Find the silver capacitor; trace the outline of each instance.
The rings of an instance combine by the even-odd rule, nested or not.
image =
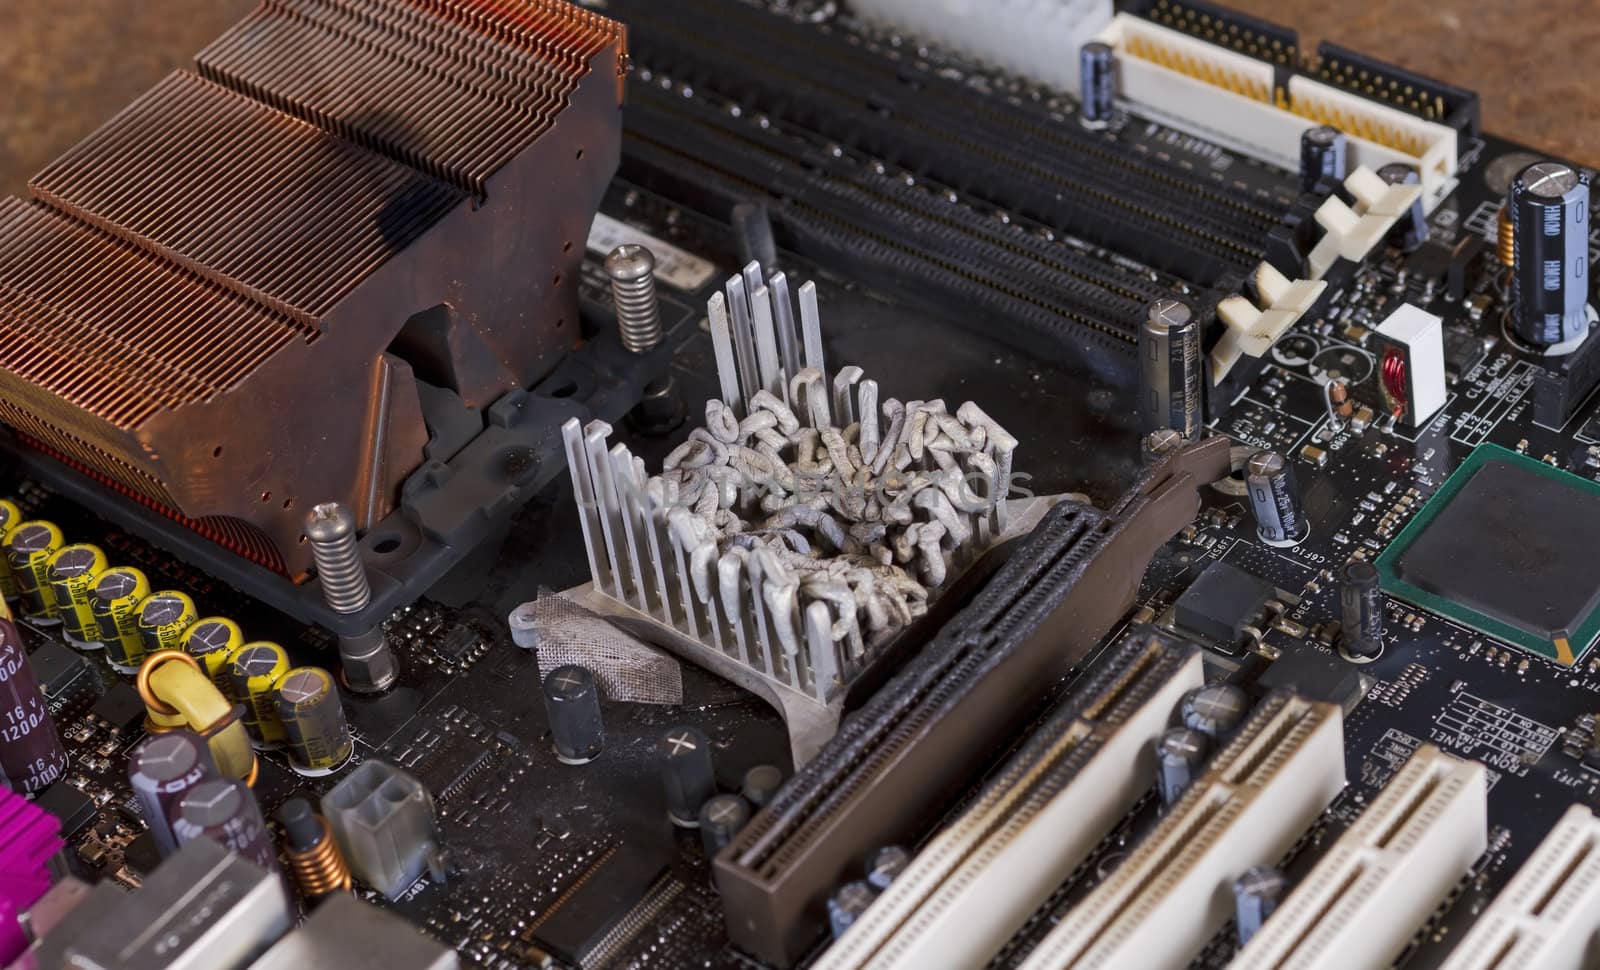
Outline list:
[[[1143,399],[1142,406],[1143,429],[1146,434],[1163,429],[1174,429],[1186,440],[1197,440],[1202,431],[1201,366],[1201,337],[1199,324],[1191,307],[1178,299],[1164,298],[1153,302],[1140,329],[1140,349]]]
[[[1273,451],[1260,451],[1250,457],[1246,465],[1246,485],[1260,540],[1271,546],[1284,547],[1297,545],[1308,535],[1309,527],[1302,508],[1298,487],[1292,468],[1282,456]]]
[[[1111,119],[1116,91],[1115,60],[1114,50],[1110,45],[1096,41],[1085,44],[1080,50],[1080,84],[1081,98],[1080,117],[1084,127],[1104,129]]]
[[[1158,791],[1163,805],[1170,807],[1175,804],[1202,773],[1211,748],[1211,741],[1204,733],[1185,727],[1175,727],[1167,731],[1158,739],[1155,749]]]
[[[1590,177],[1561,162],[1543,161],[1526,167],[1512,182],[1509,203],[1515,248],[1512,300],[1512,322],[1515,333],[1525,343],[1540,349],[1576,343],[1588,333]]]

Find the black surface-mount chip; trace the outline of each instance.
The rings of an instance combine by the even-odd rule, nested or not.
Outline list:
[[[130,733],[142,725],[146,715],[145,706],[134,687],[124,683],[118,683],[94,704],[91,710],[93,716],[119,732]]]
[[[1600,485],[1501,447],[1486,444],[1477,447],[1377,561],[1384,591],[1504,641],[1570,666],[1600,637],[1600,571],[1593,567],[1594,550],[1600,549]]]
[[[88,663],[80,656],[55,641],[46,641],[28,655],[27,660],[42,691],[50,698],[60,697],[88,668]]]
[[[61,824],[61,838],[71,839],[93,823],[99,813],[92,799],[81,791],[63,782],[58,782],[46,790],[37,800],[37,806],[56,816]]]
[[[1251,637],[1244,628],[1259,620],[1265,606],[1277,593],[1271,583],[1228,563],[1214,560],[1175,602],[1174,621],[1179,629],[1198,635],[1214,644],[1235,650]]]
[[[605,853],[599,861],[584,872],[540,922],[531,927],[533,942],[565,963],[585,969],[596,964],[597,951],[625,918],[643,902],[653,886],[663,878],[668,868],[666,858],[654,847],[626,844]]]

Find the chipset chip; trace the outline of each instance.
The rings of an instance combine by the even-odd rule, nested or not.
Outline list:
[[[1593,568],[1595,550],[1600,549],[1600,485],[1512,451],[1488,444],[1478,446],[1377,561],[1384,591],[1501,640],[1570,665],[1590,647],[1600,633],[1600,569]]]

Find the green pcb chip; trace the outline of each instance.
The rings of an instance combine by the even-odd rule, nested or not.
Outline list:
[[[1484,444],[1476,448],[1376,561],[1385,592],[1525,650],[1571,665],[1600,637],[1600,485],[1499,446]]]

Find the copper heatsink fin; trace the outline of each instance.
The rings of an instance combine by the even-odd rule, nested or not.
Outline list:
[[[299,576],[310,562],[299,524],[312,502],[341,500],[369,524],[391,510],[401,481],[420,464],[427,439],[411,365],[396,340],[413,315],[447,306],[456,361],[420,361],[475,407],[539,379],[570,345],[584,235],[620,154],[619,76],[627,64],[622,27],[562,0],[267,0],[197,57],[198,73],[174,72],[29,182],[35,202],[0,198],[0,421],[88,472],[255,559]]]

